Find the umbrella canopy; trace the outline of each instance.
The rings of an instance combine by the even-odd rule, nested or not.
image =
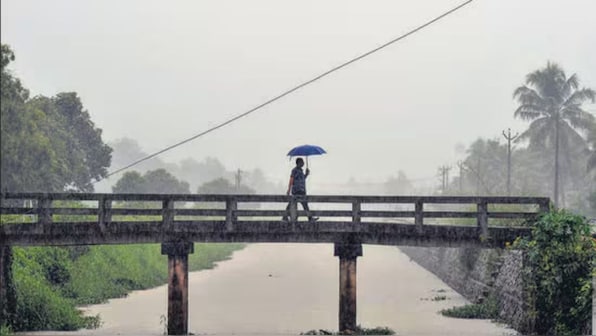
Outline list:
[[[326,154],[326,151],[322,148],[318,146],[312,145],[302,145],[294,148],[289,151],[287,155],[291,157],[298,156],[305,156],[306,158],[306,165],[308,169],[308,156],[313,155],[317,155]]]
[[[301,145],[303,146],[298,146],[290,150],[287,155],[290,156],[302,156],[319,155],[327,153],[324,149],[318,146],[312,145]]]

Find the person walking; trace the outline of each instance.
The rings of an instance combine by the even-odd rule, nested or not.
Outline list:
[[[305,174],[302,169],[304,165],[304,160],[301,158],[296,158],[296,166],[292,169],[287,191],[286,195],[298,196],[299,201],[302,205],[303,209],[307,212],[308,219],[312,222],[318,220],[318,217],[311,216],[308,204],[305,197],[306,195],[306,178],[310,175],[310,171],[307,167]],[[291,204],[291,201],[286,208],[286,215],[281,219],[288,222],[288,216]]]

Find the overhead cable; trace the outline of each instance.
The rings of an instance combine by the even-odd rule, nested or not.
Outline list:
[[[474,1],[475,0],[468,0],[419,26],[375,48],[345,62],[306,81],[301,83],[286,91],[245,112],[223,122],[215,126],[195,135],[142,158],[135,161],[123,167],[108,173],[104,178],[93,182],[94,184],[106,178],[119,173],[141,163],[198,138],[230,124],[237,120],[247,116],[276,101],[337,71],[348,66],[389,46],[417,32],[455,12]]]

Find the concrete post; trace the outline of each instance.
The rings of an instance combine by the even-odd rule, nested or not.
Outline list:
[[[419,228],[421,228],[423,224],[423,204],[422,200],[416,200],[415,205],[415,225]]]
[[[162,243],[162,254],[168,255],[168,316],[167,325],[168,335],[188,335],[188,254],[194,252],[194,244],[190,242],[169,242],[167,243]]]
[[[357,304],[356,300],[357,298],[356,281],[357,277],[356,266],[356,260],[358,256],[362,256],[362,245],[358,243],[335,243],[334,248],[334,255],[340,257],[339,282],[339,332],[348,334],[355,331],[357,326],[356,319]]]
[[[481,242],[485,242],[489,239],[488,222],[488,205],[486,200],[480,200],[477,204],[477,226],[479,230],[480,234],[480,238]]]

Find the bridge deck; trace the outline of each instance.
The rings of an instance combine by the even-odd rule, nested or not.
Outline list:
[[[0,212],[3,224],[0,228],[0,245],[73,245],[155,243],[173,241],[206,242],[282,242],[329,243],[347,241],[369,244],[429,246],[469,246],[500,247],[520,236],[527,236],[531,233],[526,221],[534,218],[549,207],[549,198],[511,197],[428,197],[406,196],[310,196],[306,198],[315,210],[309,214],[322,217],[316,222],[300,221],[299,216],[309,215],[303,211],[297,211],[297,204],[306,199],[276,195],[179,195],[157,194],[96,194],[58,193],[52,194],[23,193],[19,194],[0,194]],[[289,215],[289,221],[280,220],[283,215]]]

